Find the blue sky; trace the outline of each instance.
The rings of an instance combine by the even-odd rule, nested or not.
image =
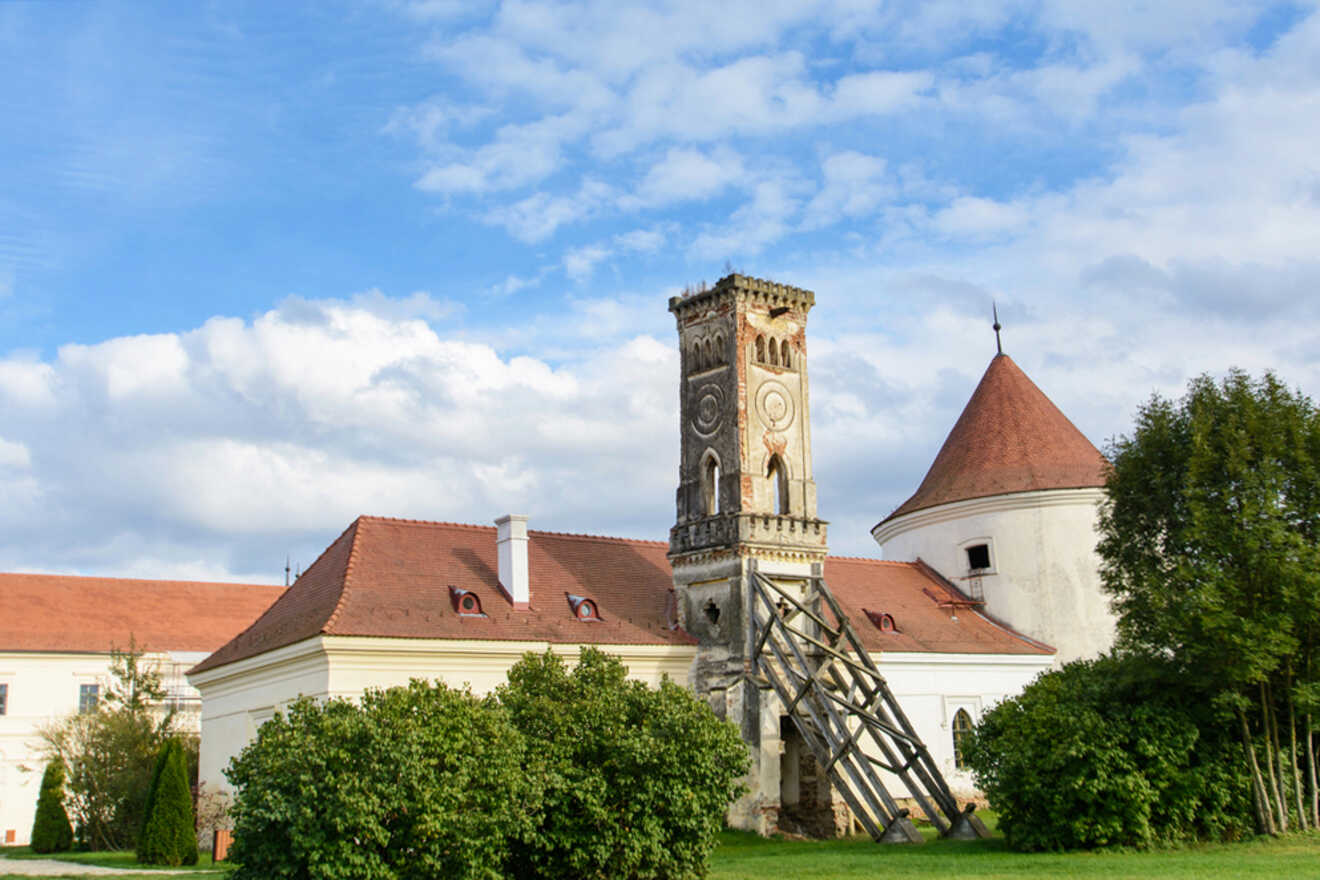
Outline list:
[[[305,4],[0,3],[0,569],[274,580],[287,554],[306,565],[358,512],[481,523],[514,509],[542,528],[663,538],[670,522],[677,463],[677,361],[667,296],[732,268],[816,291],[809,335],[816,479],[836,552],[874,554],[867,530],[913,491],[994,350],[988,315],[997,300],[1008,351],[1097,445],[1128,429],[1136,406],[1153,391],[1174,395],[1197,373],[1271,369],[1312,395],[1320,389],[1316,327],[1320,266],[1320,19],[1313,4],[976,2],[482,3],[383,1]]]

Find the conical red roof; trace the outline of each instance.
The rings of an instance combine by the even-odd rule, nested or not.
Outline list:
[[[881,522],[938,505],[975,498],[1037,490],[1096,487],[1104,484],[1106,462],[1102,455],[1006,354],[995,356],[915,494]]]

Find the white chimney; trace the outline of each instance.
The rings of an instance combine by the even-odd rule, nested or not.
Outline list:
[[[528,609],[530,601],[527,519],[526,515],[509,514],[494,520],[497,527],[498,575],[501,587],[516,609]]]

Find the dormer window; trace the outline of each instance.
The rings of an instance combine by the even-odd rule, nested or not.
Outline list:
[[[583,622],[601,622],[597,604],[591,598],[566,594],[572,612],[576,619]]]
[[[884,633],[897,633],[898,631],[892,614],[867,609],[863,609],[867,617],[877,629]]]
[[[452,605],[456,613],[464,617],[484,617],[479,596],[471,591],[451,586],[449,588]]]

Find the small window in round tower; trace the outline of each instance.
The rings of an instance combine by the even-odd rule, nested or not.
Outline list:
[[[968,568],[973,571],[989,569],[991,567],[990,560],[990,552],[988,544],[974,544],[965,548],[968,562]]]

